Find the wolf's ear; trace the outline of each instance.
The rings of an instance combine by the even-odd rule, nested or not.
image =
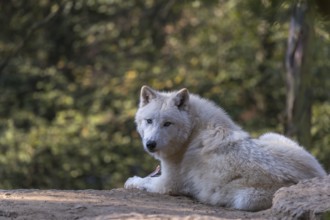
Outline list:
[[[174,98],[174,104],[181,110],[186,110],[188,109],[189,97],[189,93],[187,89],[185,88],[177,92]]]
[[[146,86],[142,86],[140,94],[140,107],[142,107],[148,104],[151,100],[156,98],[157,96],[157,92],[150,88],[151,87]]]

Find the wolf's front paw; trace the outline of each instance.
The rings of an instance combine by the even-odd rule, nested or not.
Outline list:
[[[143,183],[143,178],[135,176],[133,177],[128,178],[124,185],[124,188],[129,189],[139,189],[144,190]]]

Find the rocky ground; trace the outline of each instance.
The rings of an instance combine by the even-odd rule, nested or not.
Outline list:
[[[136,190],[115,189],[111,190],[82,190],[78,191],[70,190],[36,190],[32,189],[26,190],[0,190],[0,220],[3,219],[285,219],[299,219],[302,217],[316,219],[320,217],[320,213],[325,213],[323,219],[328,219],[330,210],[330,176],[322,179],[318,178],[302,182],[297,185],[281,189],[275,194],[273,208],[258,212],[245,212],[210,206],[203,205],[189,198],[155,194],[148,193]]]

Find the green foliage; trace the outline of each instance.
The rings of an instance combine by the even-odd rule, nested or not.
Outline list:
[[[105,1],[101,0],[53,1],[46,0],[28,1],[11,0],[1,5],[0,19],[3,23],[0,35],[0,162],[1,188],[41,188],[82,189],[86,188],[105,189],[122,186],[126,178],[132,175],[145,175],[153,170],[157,163],[143,151],[134,123],[134,116],[137,106],[140,87],[145,84],[161,89],[178,89],[186,86],[190,91],[211,99],[225,108],[234,119],[255,136],[267,130],[282,132],[285,97],[284,68],[283,64],[290,11],[290,1],[179,1],[151,0]],[[316,65],[314,69],[314,99],[312,132],[314,145],[312,151],[329,169],[329,128],[330,102],[328,73],[330,68],[327,58],[330,52],[327,25],[319,20],[316,24]]]

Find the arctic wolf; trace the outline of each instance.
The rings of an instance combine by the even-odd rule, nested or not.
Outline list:
[[[161,162],[161,175],[156,177],[149,176],[144,178],[135,176],[128,179],[125,184],[125,188],[135,188],[152,192],[165,194],[186,195],[193,197],[203,203],[222,206],[242,210],[257,211],[271,207],[274,192],[281,187],[294,184],[301,180],[326,175],[325,171],[314,157],[293,141],[281,135],[273,133],[267,133],[256,139],[252,138],[231,120],[229,116],[219,107],[213,103],[196,95],[190,94],[186,88],[176,92],[158,92],[144,85],[141,90],[139,108],[136,114],[137,129],[142,138],[144,149]]]

